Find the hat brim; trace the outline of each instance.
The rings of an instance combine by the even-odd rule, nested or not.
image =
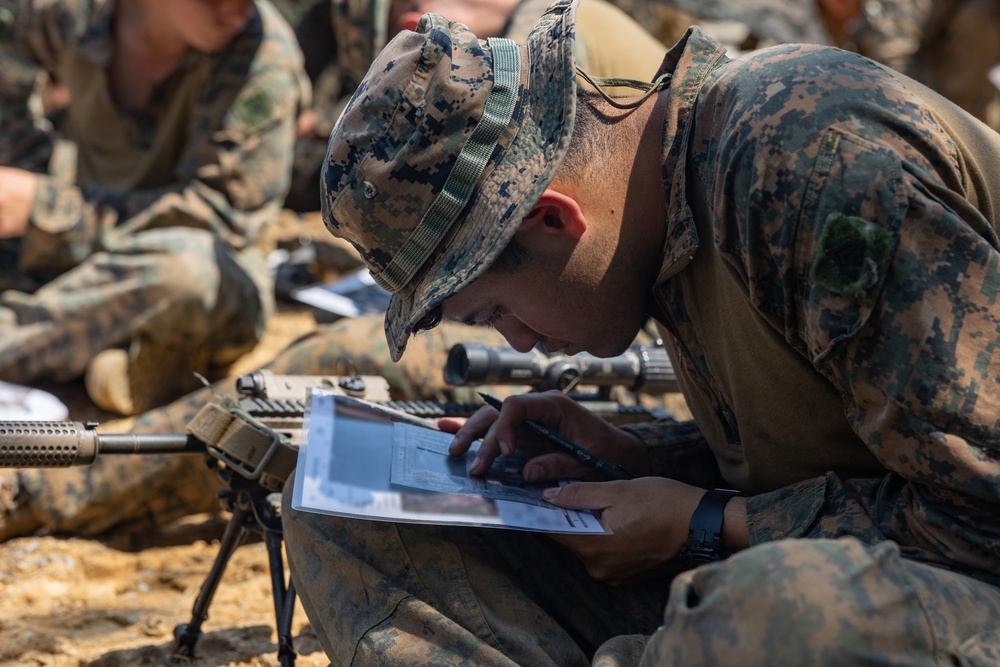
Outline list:
[[[513,122],[520,122],[517,133],[493,170],[483,177],[475,196],[442,244],[443,249],[412,290],[393,295],[385,317],[386,337],[393,362],[400,359],[416,324],[443,301],[473,281],[489,268],[506,247],[553,178],[567,151],[574,121],[576,97],[575,61],[573,56],[576,1],[564,1],[549,9],[521,47],[521,86],[518,109]]]

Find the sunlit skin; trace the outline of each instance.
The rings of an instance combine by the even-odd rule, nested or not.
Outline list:
[[[528,351],[537,345],[550,352],[573,354],[585,350],[599,356],[612,356],[622,353],[633,340],[642,322],[643,301],[641,284],[627,286],[622,283],[639,283],[641,272],[627,267],[635,264],[635,260],[616,261],[599,227],[589,225],[577,199],[562,193],[554,187],[546,191],[539,203],[521,226],[516,238],[528,254],[523,265],[512,271],[490,270],[444,303],[442,311],[444,318],[469,324],[493,326],[518,351]],[[610,275],[620,274],[621,291],[609,289]],[[632,249],[620,249],[624,255],[633,255]]]
[[[862,10],[862,0],[821,0],[820,3],[823,8],[832,21],[841,29],[851,20],[860,14]]]
[[[165,55],[193,50],[208,54],[214,54],[222,50],[245,28],[251,17],[254,5],[253,0],[171,0],[167,3],[160,0],[126,0],[119,10],[119,16],[134,14],[141,22],[140,28],[152,50]]]
[[[172,0],[168,3],[157,0],[123,0],[117,8],[114,34],[115,46],[109,73],[112,97],[122,110],[134,112],[147,108],[155,89],[170,76],[191,52],[214,54],[223,50],[245,28],[253,14],[254,0]]]
[[[464,24],[481,39],[502,36],[510,16],[521,0],[394,0],[390,10],[390,30],[396,32],[400,30],[413,30],[423,13],[437,13],[452,21],[456,21]]]
[[[665,230],[660,171],[664,93],[631,112],[622,113],[613,127],[620,149],[601,156],[589,175],[557,176],[519,228],[517,240],[529,252],[523,264],[511,270],[491,269],[442,304],[445,319],[494,326],[515,349],[525,351],[536,345],[570,354],[585,351],[600,356],[619,354],[632,342],[643,318],[643,305],[661,264]],[[639,476],[635,481],[581,481],[547,492],[546,500],[562,508],[599,510],[613,534],[599,538],[553,534],[551,538],[571,549],[594,578],[613,583],[632,583],[666,573],[687,536],[690,517],[706,490],[650,474],[650,462],[638,437],[614,427],[557,391],[509,397],[499,411],[485,406],[466,421],[441,420],[440,428],[456,434],[449,452],[462,456],[476,439],[483,439],[470,471],[484,475],[498,455],[510,455],[519,447],[545,452],[532,457],[522,473],[528,482],[596,478],[594,473],[573,458],[550,449],[517,429],[526,418],[544,423],[585,448]],[[732,551],[748,546],[745,498],[735,498],[726,506],[723,541]]]

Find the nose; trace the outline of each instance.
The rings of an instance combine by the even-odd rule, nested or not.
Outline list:
[[[520,353],[528,352],[538,343],[541,338],[539,334],[514,317],[509,315],[505,315],[496,323],[495,327],[500,334],[505,338],[510,346]]]

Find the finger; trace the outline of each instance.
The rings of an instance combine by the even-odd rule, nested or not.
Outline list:
[[[615,493],[615,485],[625,484],[629,482],[619,481],[611,482],[576,482],[560,487],[552,487],[543,491],[543,498],[553,505],[567,509],[594,510],[604,510],[612,505]]]
[[[513,444],[517,442],[518,428],[523,421],[532,420],[559,430],[570,412],[576,412],[575,408],[583,411],[576,402],[557,391],[535,392],[509,397],[504,401],[497,421],[496,430],[498,440],[502,451],[513,450]]]
[[[536,483],[569,479],[584,479],[593,475],[593,471],[573,457],[561,452],[541,454],[530,459],[525,465],[522,474],[525,481],[531,483]]]
[[[441,431],[454,434],[467,422],[467,418],[449,417],[439,418],[437,423],[438,427]]]
[[[483,406],[478,411],[468,418],[465,422],[455,433],[455,437],[449,447],[449,454],[454,455],[460,455],[465,453],[473,442],[482,437],[496,420],[498,412],[490,406]]]
[[[485,475],[489,470],[496,458],[501,455],[499,444],[495,436],[495,429],[496,423],[494,422],[483,437],[481,444],[470,466],[470,473],[474,475]]]

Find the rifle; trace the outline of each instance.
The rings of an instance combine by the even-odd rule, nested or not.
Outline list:
[[[189,622],[174,627],[174,645],[166,660],[171,664],[193,660],[209,607],[231,556],[250,534],[262,535],[267,549],[278,640],[278,660],[282,667],[293,667],[295,658],[291,629],[295,598],[294,584],[285,580],[278,494],[294,468],[311,389],[324,389],[366,399],[423,418],[471,416],[482,404],[392,400],[386,379],[375,376],[327,376],[279,375],[265,369],[236,379],[238,398],[224,397],[203,407],[183,434],[100,434],[96,422],[0,422],[0,467],[65,467],[91,464],[101,455],[200,454],[227,486],[219,492],[220,503],[231,515],[221,539],[219,551],[193,605]],[[649,378],[673,377],[665,354],[635,346],[621,358],[593,361],[587,354],[579,359],[536,352],[523,353],[488,346],[457,345],[450,351],[444,375],[451,384],[528,384],[537,389],[557,389],[570,392],[583,382],[601,387],[597,394],[569,394],[598,414],[619,424],[663,416],[640,405],[624,405],[609,398],[604,391],[616,386],[665,392],[673,386],[668,378],[652,383]],[[577,382],[566,381],[576,372]]]

